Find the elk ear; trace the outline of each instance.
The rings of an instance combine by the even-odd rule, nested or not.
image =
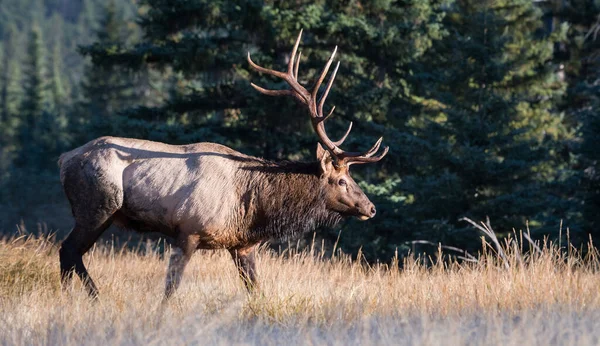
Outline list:
[[[321,169],[322,173],[324,173],[330,170],[332,166],[332,160],[331,155],[328,151],[324,149],[320,143],[317,143],[317,148],[316,153],[317,159],[320,163],[321,165]]]

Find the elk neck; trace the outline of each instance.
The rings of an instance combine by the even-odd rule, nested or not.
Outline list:
[[[306,232],[313,231],[322,226],[332,227],[342,219],[339,213],[327,210],[324,194],[323,184],[320,178],[320,162],[277,162],[261,161],[241,168],[245,181],[242,199],[245,205],[247,225],[253,236],[283,239],[289,239]]]

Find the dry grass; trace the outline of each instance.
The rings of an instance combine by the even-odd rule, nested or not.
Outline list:
[[[59,288],[58,256],[56,244],[44,238],[24,237],[0,241],[0,344],[282,344],[413,344],[422,345],[479,344],[598,344],[600,336],[600,280],[598,254],[594,249],[584,257],[573,249],[567,250],[548,245],[525,256],[520,255],[521,243],[513,241],[503,244],[504,259],[497,256],[491,246],[479,257],[477,263],[438,263],[428,268],[415,259],[405,261],[401,270],[397,264],[369,266],[340,255],[326,260],[321,252],[301,251],[279,255],[264,249],[257,260],[262,292],[248,297],[227,252],[198,252],[187,269],[181,288],[169,303],[161,305],[166,259],[156,252],[115,250],[108,247],[96,247],[84,259],[100,290],[101,299],[94,303],[89,301],[77,280],[66,293]]]

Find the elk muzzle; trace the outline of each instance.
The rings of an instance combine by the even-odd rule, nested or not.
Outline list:
[[[358,208],[358,212],[361,214],[357,217],[361,220],[364,221],[374,217],[376,214],[376,209],[373,203],[369,202],[362,205],[361,204]]]

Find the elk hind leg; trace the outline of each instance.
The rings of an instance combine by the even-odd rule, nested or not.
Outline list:
[[[82,281],[89,295],[93,298],[97,298],[98,294],[98,290],[90,276],[83,262],[83,256],[93,245],[99,237],[111,224],[111,220],[108,219],[96,226],[86,227],[77,223],[67,238],[63,242],[59,251],[61,275],[61,283],[64,289],[69,285],[72,280],[73,274],[76,273]]]
[[[239,274],[248,292],[251,293],[259,289],[257,279],[255,260],[256,246],[246,248],[238,249],[233,249],[229,250],[232,257],[238,269]]]
[[[71,205],[73,216],[75,220],[75,227],[63,242],[60,249],[61,277],[63,286],[67,285],[75,273],[81,278],[90,296],[97,297],[98,291],[83,263],[82,257],[93,245],[100,235],[111,225],[114,213],[120,209],[123,203],[123,192],[117,179],[89,162],[82,160],[71,162],[69,166],[61,167],[61,171],[64,190]]]

